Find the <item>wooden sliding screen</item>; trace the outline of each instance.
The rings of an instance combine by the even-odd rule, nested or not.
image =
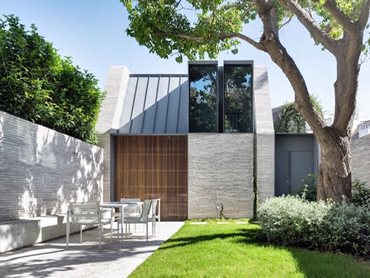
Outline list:
[[[121,197],[130,198],[150,199],[157,198],[161,198],[161,218],[164,220],[182,220],[187,219],[188,187],[187,167],[187,136],[117,136],[115,139],[115,199],[118,201]]]

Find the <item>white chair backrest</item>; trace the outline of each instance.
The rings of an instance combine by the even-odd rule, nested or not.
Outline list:
[[[158,216],[160,210],[159,205],[160,207],[160,199],[153,199],[152,201],[152,205],[150,213],[151,216]]]
[[[69,210],[71,214],[92,215],[98,215],[99,210],[99,206],[98,203],[80,203],[76,202],[78,203],[70,203],[69,206]]]
[[[121,198],[120,201],[122,203],[135,203],[140,202],[140,199],[136,198]]]
[[[149,216],[150,216],[151,209],[152,205],[152,200],[144,200],[142,208],[141,215],[140,217],[141,221],[147,221]]]
[[[159,199],[152,199],[152,203],[149,215],[152,216],[156,216],[158,203],[159,201]]]

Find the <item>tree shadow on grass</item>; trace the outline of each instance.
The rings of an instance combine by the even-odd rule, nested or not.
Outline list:
[[[239,229],[239,230],[226,233],[215,233],[206,235],[202,235],[186,237],[178,237],[167,240],[165,245],[159,248],[162,249],[169,249],[178,247],[182,247],[190,245],[194,245],[200,243],[214,240],[219,239],[224,239],[235,238],[235,242],[242,242],[250,244],[258,241],[259,234],[260,234],[258,230],[253,229]]]
[[[305,277],[331,277],[335,278],[344,277],[357,277],[361,278],[366,277],[370,277],[370,262],[365,262],[348,255],[307,249],[302,247],[286,246],[279,245],[268,242],[261,232],[260,230],[254,230],[240,229],[241,234],[245,234],[245,237],[236,239],[236,242],[261,247],[269,247],[274,249],[287,251],[290,253],[296,264],[297,270],[305,275]],[[362,267],[356,267],[356,265],[361,266]]]
[[[370,277],[370,263],[361,262],[347,255],[336,254],[329,252],[323,252],[310,250],[302,248],[286,246],[281,246],[267,242],[263,236],[260,229],[252,229],[242,228],[237,230],[233,230],[229,232],[190,236],[170,238],[164,246],[160,247],[161,250],[188,246],[210,241],[219,239],[228,240],[236,244],[243,244],[255,247],[267,247],[276,250],[286,251],[291,254],[296,266],[298,273],[302,273],[306,277]],[[357,263],[361,264],[360,268],[356,267]]]

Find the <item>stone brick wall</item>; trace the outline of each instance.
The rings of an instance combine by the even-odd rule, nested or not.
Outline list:
[[[114,130],[120,128],[119,124],[119,120],[123,111],[122,108],[126,93],[130,74],[126,66],[111,66],[109,69],[108,79],[105,86],[106,94],[101,107],[96,127],[98,134],[98,145],[104,149],[104,170],[103,193],[103,200],[107,202],[111,200],[111,188],[112,186],[110,178],[111,166],[111,156],[110,152],[111,148],[110,141],[110,133]]]
[[[213,218],[217,217],[217,213],[216,206],[222,203],[224,207],[224,215],[227,217],[252,217],[253,213],[253,134],[216,134],[194,133],[188,135],[188,215],[189,219],[196,218]]]
[[[352,175],[353,179],[358,179],[364,182],[366,182],[368,187],[370,187],[370,134],[359,139],[353,140],[351,145],[352,155]]]
[[[104,149],[103,166],[103,202],[107,202],[111,201],[111,170],[111,155],[113,156],[115,154],[111,154],[111,148],[110,134],[111,133],[107,132],[106,133],[98,135],[98,146]]]
[[[275,134],[273,124],[271,104],[268,82],[268,76],[266,67],[262,66],[254,66],[254,95],[255,115],[256,147],[256,173],[257,179],[258,201],[260,202],[266,199],[266,198],[274,196],[274,179],[275,171],[274,167],[275,155]]]
[[[103,150],[96,146],[85,143],[79,140],[39,125],[34,124],[1,111],[0,112],[0,221],[47,214],[53,214],[66,209],[69,202],[78,201],[100,201],[102,193],[103,173]]]

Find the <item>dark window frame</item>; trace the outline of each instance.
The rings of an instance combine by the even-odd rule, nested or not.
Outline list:
[[[189,112],[188,110],[189,124],[188,129],[189,133],[202,133],[202,131],[190,131],[190,91],[191,87],[190,72],[190,67],[195,66],[215,66],[216,70],[216,131],[204,131],[204,133],[225,133],[225,70],[225,66],[251,66],[251,73],[252,77],[251,81],[252,95],[252,101],[251,105],[252,111],[252,130],[250,131],[235,132],[238,133],[255,133],[255,118],[254,87],[254,64],[253,60],[225,60],[223,65],[219,66],[217,61],[210,60],[208,61],[188,61],[188,78],[189,100]]]
[[[189,133],[219,133],[219,128],[218,130],[219,122],[219,94],[220,96],[219,89],[220,91],[219,82],[219,70],[218,61],[214,61],[210,60],[211,61],[189,61],[188,64],[188,80],[189,96],[188,105],[189,109],[188,114],[188,122],[189,124],[188,129]],[[216,123],[216,130],[214,131],[191,131],[190,127],[191,119],[190,111],[191,105],[190,106],[191,97],[190,99],[191,88],[190,71],[190,67],[194,67],[192,66],[205,67],[215,67],[216,73],[216,80],[215,84],[216,88],[215,92],[216,96],[216,119],[215,117]]]
[[[223,127],[222,132],[226,133],[225,132],[225,101],[226,96],[225,77],[225,66],[249,66],[251,69],[251,88],[252,98],[251,107],[252,121],[251,125],[252,125],[251,131],[239,131],[234,133],[254,133],[255,129],[255,116],[254,109],[255,111],[254,94],[254,64],[253,60],[225,60],[222,69],[222,93],[219,93],[222,95],[223,101],[222,113]],[[229,133],[233,133],[235,132],[231,132]]]

